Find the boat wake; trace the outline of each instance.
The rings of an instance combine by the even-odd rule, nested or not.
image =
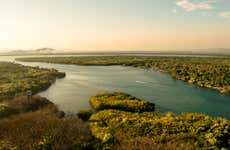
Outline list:
[[[147,82],[140,81],[136,81],[136,83],[147,84]]]

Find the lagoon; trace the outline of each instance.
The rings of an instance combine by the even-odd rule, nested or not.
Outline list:
[[[156,103],[156,109],[161,112],[171,111],[176,113],[187,112],[201,112],[213,116],[221,116],[230,119],[230,96],[222,94],[217,91],[200,87],[181,81],[173,79],[172,77],[164,73],[136,68],[119,66],[86,66],[70,65],[56,64],[42,63],[20,62],[16,62],[25,65],[34,66],[38,66],[46,68],[53,68],[66,73],[66,77],[62,79],[58,79],[49,89],[43,92],[39,93],[42,96],[46,97],[57,105],[58,107],[66,112],[77,113],[80,109],[90,108],[88,101],[89,97],[98,93],[98,92],[111,91],[120,91],[125,92],[143,99]],[[0,56],[0,61],[14,61],[14,58],[24,56]]]

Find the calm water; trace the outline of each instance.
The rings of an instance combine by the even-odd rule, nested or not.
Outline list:
[[[222,116],[230,119],[230,96],[224,95],[216,91],[204,88],[197,87],[197,86],[188,84],[182,81],[175,80],[168,75],[158,72],[128,67],[116,66],[105,67],[103,66],[88,66],[66,65],[41,63],[21,63],[25,65],[36,66],[50,68],[54,68],[60,71],[66,72],[66,77],[62,79],[58,79],[56,83],[52,85],[49,89],[44,92],[40,93],[41,96],[45,96],[59,106],[59,108],[67,112],[77,112],[81,109],[88,108],[90,107],[88,102],[89,96],[93,95],[99,92],[108,91],[122,91],[155,103],[156,103],[158,111],[172,111],[177,113],[184,112],[202,112],[214,116]],[[7,57],[0,57],[0,61],[13,61],[14,57],[5,56]]]

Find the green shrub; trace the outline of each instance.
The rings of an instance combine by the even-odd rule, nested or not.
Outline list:
[[[159,144],[171,142],[181,142],[199,146],[206,149],[211,148],[221,148],[223,147],[228,148],[230,145],[229,141],[230,139],[230,123],[228,120],[221,118],[214,118],[198,113],[184,113],[180,115],[174,115],[173,113],[169,113],[162,115],[153,112],[135,113],[127,112],[116,110],[104,110],[92,115],[89,120],[89,125],[93,136],[99,139],[103,142],[117,141],[121,141],[129,139],[131,140],[138,137],[147,137],[153,139],[153,143],[159,143]]]
[[[20,96],[16,97],[13,99],[9,101],[7,101],[5,102],[9,105],[8,106],[16,110],[18,110],[18,112],[22,112],[35,111],[40,109],[41,108],[45,107],[49,105],[54,105],[54,104],[45,98],[37,95],[33,95],[29,101],[26,96]]]
[[[59,118],[52,112],[50,107],[46,107],[34,112],[30,112],[18,114],[19,115],[14,115],[8,118],[4,118],[0,120],[0,149],[1,147],[1,141],[7,141],[10,143],[12,143],[21,150],[38,150],[36,149],[45,150],[53,149],[62,150],[76,149],[79,147],[91,147],[91,142],[93,139],[87,127],[78,117],[74,116],[67,116],[61,119]],[[10,148],[5,143],[6,149]]]
[[[78,115],[78,117],[84,121],[87,121],[93,113],[94,113],[92,109],[86,109],[88,110],[83,110],[79,111],[77,115]]]
[[[11,108],[7,105],[3,104],[0,104],[0,118],[9,116],[10,115],[16,112],[15,111],[15,110]]]
[[[50,107],[54,113],[58,113],[58,110],[56,106],[51,102],[45,98],[35,95],[36,96],[32,96],[32,98],[28,101],[27,97],[25,96],[20,96],[13,98],[15,99],[4,101],[4,104],[0,104],[0,118],[7,117],[11,115],[15,115],[16,114],[29,112],[36,111],[45,107],[51,106]]]
[[[6,62],[0,62],[0,101],[2,101],[6,99],[11,99],[20,95],[25,95],[28,90],[31,90],[33,94],[35,94],[42,91],[43,90],[47,89],[56,79],[56,78],[60,78],[65,76],[65,73],[59,72],[57,70],[53,69],[47,69],[36,67],[23,66],[23,65]]]
[[[98,111],[98,110],[113,109],[122,110],[124,111],[137,112],[154,111],[155,107],[155,106],[153,103],[147,102],[143,100],[139,99],[128,94],[123,93],[119,92],[115,92],[113,93],[109,93],[99,94],[95,96],[90,97],[90,103],[93,108]]]
[[[12,143],[8,141],[0,140],[0,150],[18,150],[18,147],[16,146]]]
[[[44,136],[41,141],[39,141],[38,145],[38,149],[41,150],[52,150],[52,142],[53,144],[52,137],[50,136]]]

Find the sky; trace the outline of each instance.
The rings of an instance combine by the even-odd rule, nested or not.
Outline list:
[[[45,47],[54,48],[60,50],[93,51],[130,51],[145,50],[145,51],[183,50],[217,48],[230,48],[230,0],[0,0],[0,50],[19,49],[33,49]]]

